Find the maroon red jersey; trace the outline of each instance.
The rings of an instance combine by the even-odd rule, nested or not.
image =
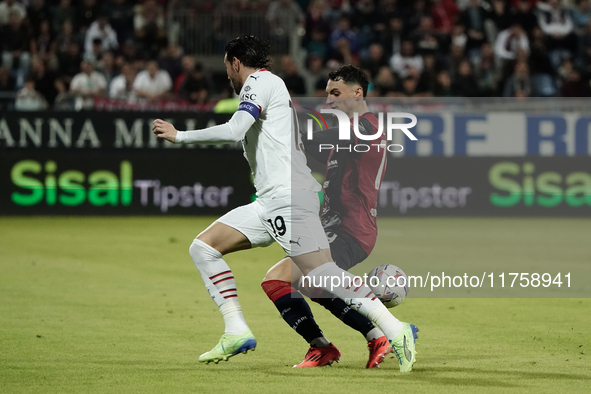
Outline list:
[[[378,193],[384,176],[387,160],[386,137],[383,133],[379,139],[367,141],[358,139],[351,129],[351,141],[338,141],[338,130],[330,129],[326,131],[314,133],[314,144],[306,144],[307,151],[315,157],[320,158],[324,156],[318,154],[328,152],[327,167],[323,186],[324,202],[322,209],[322,223],[325,230],[338,229],[351,235],[357,240],[365,252],[369,255],[375,245],[377,234],[377,211]],[[378,120],[373,113],[368,112],[359,117],[359,133],[367,135],[374,135],[378,129]],[[318,152],[318,144],[332,144],[332,149],[323,149],[323,152]]]

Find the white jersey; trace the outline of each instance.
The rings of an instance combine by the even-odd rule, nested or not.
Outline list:
[[[316,192],[320,190],[320,185],[312,176],[306,162],[306,158],[301,146],[296,113],[283,80],[265,69],[261,69],[250,75],[246,80],[239,95],[240,103],[238,111],[245,111],[252,115],[256,120],[246,133],[242,140],[245,156],[249,163],[254,177],[254,185],[258,197],[272,197],[289,193],[293,189],[301,189]]]

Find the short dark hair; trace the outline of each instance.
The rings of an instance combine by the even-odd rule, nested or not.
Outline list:
[[[233,58],[237,58],[244,66],[257,69],[266,68],[270,68],[269,48],[270,46],[268,42],[264,42],[254,36],[248,35],[243,35],[232,40],[225,46],[225,51],[228,61],[232,62]]]
[[[344,83],[349,84],[357,84],[361,86],[363,91],[363,97],[366,97],[368,89],[369,83],[368,77],[364,71],[358,67],[351,65],[346,65],[341,67],[335,71],[329,73],[329,79],[335,81],[343,80]]]

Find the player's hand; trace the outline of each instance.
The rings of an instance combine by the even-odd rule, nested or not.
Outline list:
[[[174,126],[170,123],[157,118],[153,123],[152,132],[160,139],[165,139],[170,142],[174,143],[176,139],[176,136],[178,132]]]

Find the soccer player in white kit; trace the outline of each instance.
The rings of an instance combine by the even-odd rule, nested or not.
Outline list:
[[[200,362],[218,362],[255,348],[256,341],[242,314],[233,273],[223,259],[224,254],[259,246],[267,246],[276,240],[302,272],[321,288],[341,298],[359,312],[374,321],[391,342],[400,363],[400,371],[409,372],[415,361],[415,343],[411,327],[395,318],[365,284],[349,286],[331,287],[331,277],[354,279],[353,275],[336,266],[331,257],[328,242],[319,218],[319,200],[317,194],[321,187],[311,175],[302,151],[296,115],[287,90],[282,80],[267,70],[269,61],[268,46],[254,36],[241,36],[226,44],[224,61],[230,82],[240,99],[239,109],[227,123],[199,130],[177,131],[172,124],[159,119],[153,122],[153,131],[157,137],[175,143],[225,143],[241,141],[253,175],[257,198],[253,203],[236,208],[221,217],[195,238],[188,250],[212,298],[217,305],[224,319],[225,331],[217,345],[199,357]]]

